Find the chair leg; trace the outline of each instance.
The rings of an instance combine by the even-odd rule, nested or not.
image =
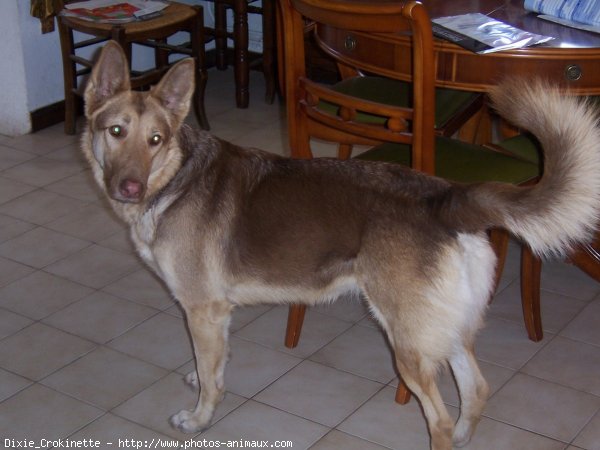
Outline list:
[[[408,403],[409,402],[411,397],[411,393],[401,378],[400,377],[396,392],[395,399],[396,402],[403,405]]]
[[[224,70],[228,67],[227,56],[227,28],[226,5],[220,1],[216,0],[214,10],[215,17],[214,18],[215,22],[214,26],[215,34],[216,60],[215,64],[218,70]]]
[[[65,107],[65,121],[64,125],[65,133],[72,135],[76,133],[76,112],[77,108],[76,97],[74,93],[77,83],[76,66],[71,57],[75,55],[73,33],[67,26],[63,24],[59,17],[58,24],[61,46],[63,69],[64,85]]]
[[[262,0],[262,19],[263,41],[262,68],[265,79],[266,87],[265,102],[269,104],[273,103],[275,97],[276,91],[275,64],[275,13],[275,4],[274,0]]]
[[[540,342],[543,338],[543,333],[541,316],[540,297],[541,269],[541,260],[532,253],[530,248],[524,245],[521,251],[521,297],[524,320],[529,339],[535,342]]]
[[[249,37],[248,32],[248,25],[247,0],[235,0],[234,7],[234,51],[235,65],[234,69],[236,89],[236,104],[238,108],[247,108],[249,103],[249,64],[248,41]]]
[[[338,159],[345,160],[346,160],[350,158],[352,153],[353,147],[351,144],[339,144],[338,147]]]
[[[195,6],[197,14],[191,26],[190,34],[192,50],[192,53],[196,59],[196,70],[195,79],[196,83],[194,95],[194,110],[198,121],[202,129],[209,130],[210,126],[206,115],[204,98],[208,77],[206,67],[206,58],[204,44],[204,25],[203,10],[200,6]]]
[[[306,310],[306,306],[302,305],[294,304],[289,307],[288,319],[286,332],[285,343],[286,348],[295,348],[298,344],[303,323]]]

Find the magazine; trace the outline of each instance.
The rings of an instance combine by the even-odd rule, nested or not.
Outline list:
[[[476,53],[488,53],[531,46],[546,42],[555,38],[535,34],[519,29],[480,13],[472,13],[433,19],[432,31],[435,36],[448,40]]]
[[[581,0],[577,1],[567,0],[524,0],[524,9],[537,13],[540,13],[539,18],[561,24],[567,26],[593,32],[600,33],[600,0]]]
[[[73,17],[96,22],[110,23],[114,24],[131,22],[137,20],[141,20],[153,17],[169,5],[161,1],[151,0],[91,0],[67,4],[61,12],[62,15]]]

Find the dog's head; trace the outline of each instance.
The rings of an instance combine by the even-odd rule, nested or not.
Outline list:
[[[117,43],[111,41],[104,46],[93,69],[84,94],[86,116],[88,124],[85,148],[98,181],[104,184],[109,197],[120,202],[139,203],[148,195],[165,184],[178,166],[180,157],[176,134],[189,110],[191,99],[194,89],[194,62],[191,58],[183,60],[174,65],[156,86],[145,92],[132,91],[130,87],[129,65],[122,49]]]

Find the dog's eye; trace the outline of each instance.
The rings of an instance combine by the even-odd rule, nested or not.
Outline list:
[[[154,134],[150,139],[150,144],[153,145],[157,145],[161,143],[162,141],[162,136],[159,134]]]
[[[117,125],[112,125],[114,126],[109,127],[109,132],[112,136],[117,137],[118,137],[122,136],[123,132],[123,130],[121,126]]]

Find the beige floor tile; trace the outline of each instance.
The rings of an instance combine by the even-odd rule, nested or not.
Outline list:
[[[24,162],[32,159],[36,157],[35,155],[24,151],[20,151],[0,144],[0,171],[16,166]]]
[[[43,157],[39,157],[27,161],[3,171],[1,176],[17,181],[22,181],[26,180],[27,183],[38,187],[42,187],[84,170],[84,167],[78,161],[62,161]]]
[[[334,302],[313,307],[314,311],[327,315],[330,315],[339,319],[342,320],[354,323],[358,322],[370,314],[367,306],[365,302],[353,296],[344,296],[335,301]]]
[[[91,342],[39,323],[35,323],[0,341],[0,367],[33,380],[39,380],[61,368],[94,349],[95,345]]]
[[[310,360],[382,383],[389,383],[396,375],[393,353],[381,331],[373,328],[355,325],[310,357]]]
[[[73,162],[79,163],[82,169],[87,169],[88,164],[81,148],[80,142],[76,142],[66,146],[50,152],[44,155],[47,158],[56,160],[60,161]]]
[[[0,287],[1,287],[26,276],[34,271],[34,269],[28,266],[0,257]]]
[[[0,425],[4,445],[4,439],[33,440],[38,446],[42,439],[53,440],[63,439],[103,414],[101,410],[40,385],[35,384],[0,404]]]
[[[600,449],[600,410],[594,417],[583,429],[578,435],[573,442],[573,444],[581,448],[588,450],[596,450]]]
[[[247,398],[251,398],[301,362],[302,360],[287,354],[263,347],[257,344],[234,337],[230,341],[230,358],[225,373],[225,385],[227,390]]]
[[[210,133],[215,136],[226,141],[231,142],[244,136],[249,131],[245,128],[241,127],[231,127],[231,121],[227,114],[221,114],[223,115],[215,114],[210,119]],[[232,108],[228,107],[224,111],[228,111]]]
[[[548,332],[555,333],[561,330],[586,306],[586,302],[561,295],[552,291],[542,290],[540,299],[543,329]],[[524,325],[519,280],[516,280],[505,289],[496,295],[489,309],[489,314],[495,317],[513,321],[518,324]]]
[[[100,408],[106,410],[113,408],[122,403],[168,374],[166,370],[104,347],[100,347],[44,379],[42,384]]]
[[[501,389],[490,399],[484,412],[488,417],[565,442],[570,442],[597,411],[600,407],[600,398],[536,378],[521,374],[517,374]]]
[[[184,384],[180,375],[176,374],[171,374],[136,395],[112,411],[116,415],[176,439],[183,440],[194,438],[194,434],[184,434],[172,428],[168,421],[171,416],[183,409],[190,410],[194,408],[198,397],[197,393]],[[243,403],[244,398],[228,392],[216,410],[213,422],[216,422]]]
[[[563,335],[570,338],[595,345],[600,346],[600,299],[596,299],[585,308],[561,333]]]
[[[240,329],[247,325],[259,317],[272,309],[272,305],[254,305],[256,306],[241,307],[234,309],[232,316],[232,320],[230,326],[230,332],[234,333]]]
[[[56,129],[48,128],[38,132],[24,135],[12,138],[3,143],[4,145],[21,150],[40,155],[43,155],[58,149],[78,142],[80,136],[74,135],[67,135]]]
[[[160,280],[148,269],[141,269],[118,280],[104,287],[103,291],[110,293],[117,296],[137,303],[155,308],[160,310],[164,310],[173,306],[174,302],[164,283]]]
[[[89,203],[91,202],[100,203],[105,201],[105,196],[94,180],[90,170],[86,170],[76,174],[62,179],[46,186],[44,189],[62,195],[66,197],[73,198]]]
[[[31,320],[23,316],[4,309],[0,309],[0,340],[15,333],[23,329],[31,324],[33,322]]]
[[[35,186],[15,181],[2,177],[0,172],[0,205],[9,202],[22,196],[25,194],[36,190]]]
[[[550,290],[566,296],[575,298],[586,301],[589,301],[600,293],[600,283],[585,274],[575,266],[569,265],[559,261],[552,261],[543,263],[542,270],[542,281],[541,285],[543,289]]]
[[[98,241],[98,244],[103,247],[118,251],[124,253],[132,255],[137,255],[137,251],[136,251],[132,242],[128,231],[122,230],[107,238]]]
[[[600,347],[557,336],[529,361],[521,372],[579,390],[591,393],[600,397]]]
[[[348,450],[386,450],[387,448],[371,442],[366,441],[357,437],[335,430],[333,430],[322,438],[314,445],[311,448],[311,450],[337,450],[341,449]]]
[[[72,440],[90,440],[99,441],[100,445],[96,448],[103,450],[107,450],[122,447],[140,448],[144,446],[151,448],[155,446],[160,446],[165,443],[174,441],[170,437],[114,415],[107,413],[68,438]],[[175,445],[170,448],[177,448]]]
[[[185,319],[185,313],[182,306],[178,303],[176,302],[171,306],[164,310],[164,312],[170,315],[172,315],[180,319]]]
[[[45,323],[73,334],[98,343],[105,343],[119,336],[156,314],[157,310],[128,301],[103,292],[96,292],[84,298],[47,317],[42,321]]]
[[[523,325],[489,316],[486,321],[484,327],[479,333],[476,339],[475,348],[475,352],[478,359],[513,369],[518,369],[524,365],[533,355],[539,351],[552,336],[547,334],[542,342],[536,343],[529,340]]]
[[[32,382],[22,377],[4,370],[0,369],[0,402],[14,395],[18,392],[29,386]]]
[[[272,309],[235,333],[239,337],[300,357],[307,357],[328,343],[344,331],[352,326],[352,324],[313,311],[309,308],[306,315],[299,344],[295,349],[289,349],[284,346],[284,342],[288,310],[288,306],[280,306]]]
[[[0,243],[14,238],[30,230],[36,226],[32,224],[9,216],[0,215]]]
[[[97,204],[90,204],[74,212],[47,224],[46,227],[65,234],[90,241],[98,242],[126,229],[124,223],[117,218],[112,211]]]
[[[292,441],[287,447],[300,450],[310,448],[312,444],[319,440],[329,429],[313,422],[257,402],[250,400],[221,420],[217,422],[209,429],[200,435],[196,440],[207,439],[207,440],[232,441],[246,440],[267,441],[273,444],[277,441]]]
[[[490,397],[501,388],[509,379],[513,377],[516,371],[483,361],[477,361],[483,376],[488,384],[490,390],[489,395]],[[449,368],[443,369],[438,377],[438,387],[445,403],[458,408],[460,404],[458,389],[455,382],[452,374]],[[390,386],[397,387],[397,380],[396,378]]]
[[[418,449],[429,449],[429,437],[426,422],[416,401],[412,401],[406,405],[400,405],[394,402],[395,390],[390,387],[386,387],[361,407],[336,428],[341,431],[395,450]]]
[[[77,238],[42,227],[38,227],[0,245],[0,255],[26,265],[40,269],[53,263],[89,246],[92,243]]]
[[[0,205],[0,212],[22,220],[40,225],[50,222],[68,214],[84,206],[87,204],[83,201],[67,197],[44,190],[39,189],[21,196],[9,202]]]
[[[289,156],[290,154],[287,133],[282,132],[281,127],[271,123],[258,127],[253,124],[249,125],[253,128],[251,130],[230,140],[235,144],[245,147],[251,147],[261,149],[268,152],[282,156]]]
[[[261,402],[330,427],[334,427],[352,413],[378,391],[382,388],[381,384],[309,361],[304,361],[257,395],[255,399]]]
[[[164,313],[159,313],[116,339],[109,343],[109,347],[164,368],[173,370],[194,358],[191,344],[184,321]]]
[[[45,270],[51,273],[85,285],[94,288],[99,289],[139,269],[142,263],[135,257],[96,245],[92,245],[72,255],[45,268]]]
[[[484,417],[479,424],[473,437],[469,444],[461,448],[468,450],[481,450],[485,449],[504,450],[515,450],[519,449],[528,450],[564,450],[565,443],[558,441],[515,427],[493,420]]]
[[[92,289],[52,275],[43,271],[37,271],[0,289],[0,306],[28,317],[35,320],[41,319],[53,313],[90,294]]]

